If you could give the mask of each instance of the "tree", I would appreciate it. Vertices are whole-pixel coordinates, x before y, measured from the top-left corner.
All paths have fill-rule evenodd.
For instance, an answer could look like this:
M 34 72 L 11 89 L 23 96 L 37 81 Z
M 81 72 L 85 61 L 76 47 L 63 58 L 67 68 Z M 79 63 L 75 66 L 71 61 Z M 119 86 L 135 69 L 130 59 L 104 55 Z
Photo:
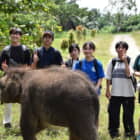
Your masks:
M 129 14 L 136 14 L 137 13 L 137 9 L 136 0 L 109 0 L 109 7 L 112 9 L 110 10 L 115 12 L 116 10 L 116 13 L 124 13 L 128 15 Z

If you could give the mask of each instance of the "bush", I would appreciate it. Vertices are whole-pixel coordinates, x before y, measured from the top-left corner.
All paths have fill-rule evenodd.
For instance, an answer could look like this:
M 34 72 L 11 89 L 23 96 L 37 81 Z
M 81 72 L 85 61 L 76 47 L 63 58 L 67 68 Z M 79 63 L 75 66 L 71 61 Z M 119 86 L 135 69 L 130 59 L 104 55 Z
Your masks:
M 85 29 L 85 27 L 81 25 L 78 25 L 76 28 L 76 37 L 79 42 L 83 39 L 83 32 Z
M 92 29 L 90 35 L 92 36 L 90 37 L 95 37 L 95 35 L 97 31 L 96 29 Z
M 68 40 L 64 39 L 63 41 L 62 39 L 61 48 L 63 50 L 64 50 L 68 49 L 69 45 L 69 44 Z
M 70 32 L 69 35 L 69 46 L 74 43 L 75 43 L 74 35 L 73 32 Z
M 86 40 L 87 33 L 87 29 L 85 28 L 84 27 L 82 34 L 83 32 L 83 39 Z
M 104 26 L 100 31 L 100 32 L 107 33 L 113 33 L 117 32 L 117 28 L 114 26 Z

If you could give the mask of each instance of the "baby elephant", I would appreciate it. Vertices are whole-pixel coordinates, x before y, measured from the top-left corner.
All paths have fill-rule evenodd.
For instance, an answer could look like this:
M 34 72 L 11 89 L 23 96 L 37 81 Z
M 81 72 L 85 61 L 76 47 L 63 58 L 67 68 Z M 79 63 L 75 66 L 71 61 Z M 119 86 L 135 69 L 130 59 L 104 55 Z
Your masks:
M 50 125 L 55 125 L 59 126 L 68 127 L 70 134 L 70 140 L 97 140 L 97 129 L 99 110 L 99 102 L 97 94 L 96 94 L 92 83 L 87 79 L 85 75 L 79 72 L 74 72 L 65 68 L 55 67 L 51 67 L 43 70 L 25 70 L 17 68 L 18 69 L 13 69 L 9 70 L 5 76 L 0 79 L 0 93 L 1 101 L 5 103 L 21 103 L 21 109 L 20 126 L 22 135 L 24 140 L 36 140 L 35 134 L 44 129 Z

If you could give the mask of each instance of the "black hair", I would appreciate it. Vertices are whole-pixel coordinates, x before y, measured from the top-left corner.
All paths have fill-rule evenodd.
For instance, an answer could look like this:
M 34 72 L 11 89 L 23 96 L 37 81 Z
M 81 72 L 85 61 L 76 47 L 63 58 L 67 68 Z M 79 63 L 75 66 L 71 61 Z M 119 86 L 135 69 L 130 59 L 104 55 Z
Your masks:
M 79 51 L 77 52 L 80 52 L 80 49 L 78 44 L 74 43 L 70 45 L 69 48 L 69 53 L 71 53 L 75 48 Z
M 95 44 L 91 41 L 86 42 L 84 43 L 82 48 L 85 49 L 88 44 L 90 48 L 94 50 L 96 49 L 96 48 Z
M 54 33 L 51 31 L 49 30 L 44 32 L 42 37 L 43 39 L 47 36 L 49 36 L 53 39 L 51 40 L 54 40 Z
M 128 50 L 129 47 L 127 42 L 123 41 L 120 41 L 116 43 L 115 48 L 116 49 L 120 47 L 121 46 L 127 50 Z
M 17 34 L 22 35 L 22 30 L 19 28 L 14 27 L 10 29 L 9 33 L 10 35 L 13 34 Z

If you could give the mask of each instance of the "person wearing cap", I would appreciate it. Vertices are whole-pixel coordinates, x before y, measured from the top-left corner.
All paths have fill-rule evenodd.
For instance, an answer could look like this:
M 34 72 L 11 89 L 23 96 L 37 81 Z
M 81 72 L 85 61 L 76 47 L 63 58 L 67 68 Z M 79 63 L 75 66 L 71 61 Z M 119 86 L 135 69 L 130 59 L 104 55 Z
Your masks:
M 11 43 L 3 49 L 0 57 L 0 68 L 4 71 L 5 71 L 10 67 L 25 66 L 23 67 L 30 65 L 31 63 L 31 58 L 29 49 L 24 45 L 22 45 L 20 41 L 22 36 L 22 32 L 20 28 L 14 28 L 16 27 L 12 28 L 11 28 L 9 32 L 10 38 Z M 4 116 L 3 123 L 5 127 L 6 128 L 10 128 L 11 126 L 11 113 L 12 105 L 10 104 L 5 104 L 4 107 Z
M 44 33 L 42 37 L 43 41 L 43 46 L 39 48 L 36 50 L 35 51 L 33 55 L 32 69 L 41 68 L 45 68 L 52 65 L 61 65 L 63 62 L 62 56 L 61 56 L 60 52 L 53 47 L 51 46 L 54 39 L 54 33 L 51 31 L 48 31 L 44 32 Z
M 120 136 L 119 132 L 120 120 L 120 111 L 121 105 L 123 108 L 123 120 L 124 132 L 124 136 L 129 138 L 132 137 L 132 139 L 135 135 L 134 120 L 134 108 L 135 102 L 134 104 L 135 99 L 134 94 L 135 91 L 132 80 L 131 78 L 133 74 L 133 70 L 129 64 L 130 64 L 130 57 L 126 56 L 128 55 L 126 54 L 129 46 L 128 46 L 127 42 L 121 41 L 120 41 L 116 43 L 115 48 L 117 53 L 117 57 L 112 59 L 111 60 L 108 65 L 107 67 L 106 78 L 106 96 L 109 100 L 108 112 L 109 118 L 109 124 L 108 128 L 110 136 L 113 138 L 119 137 Z
M 75 64 L 79 59 L 80 52 L 80 48 L 79 48 L 78 44 L 73 43 L 73 45 L 72 43 L 69 47 L 69 53 L 71 58 L 69 59 L 65 62 L 65 66 L 69 68 L 72 68 L 73 64 Z

